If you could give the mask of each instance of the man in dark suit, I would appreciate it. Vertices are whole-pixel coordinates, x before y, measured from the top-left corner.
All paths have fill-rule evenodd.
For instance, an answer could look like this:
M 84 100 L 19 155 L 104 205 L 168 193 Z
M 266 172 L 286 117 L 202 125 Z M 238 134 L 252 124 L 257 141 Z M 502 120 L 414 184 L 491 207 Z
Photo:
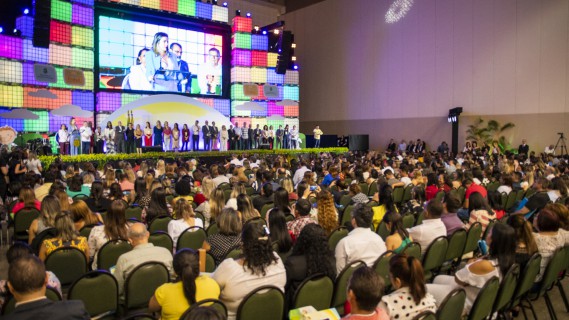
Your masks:
M 248 130 L 249 142 L 248 149 L 253 149 L 253 140 L 252 138 L 254 134 L 254 129 L 253 131 L 252 126 L 250 122 L 248 126 Z
M 282 125 L 279 125 L 279 127 L 276 131 L 276 145 L 274 149 L 280 149 L 282 148 L 282 144 L 283 140 L 284 130 L 282 129 Z
M 254 145 L 253 145 L 255 149 L 259 148 L 260 145 L 261 133 L 260 125 L 258 123 L 254 131 Z
M 522 143 L 523 144 L 519 145 L 518 152 L 518 154 L 522 154 L 527 155 L 529 154 L 529 147 L 526 142 L 526 139 L 522 139 Z
M 4 319 L 8 320 L 47 319 L 51 320 L 78 319 L 90 319 L 82 301 L 77 300 L 59 301 L 57 302 L 47 299 L 45 295 L 48 278 L 43 262 L 33 255 L 27 255 L 17 259 L 10 264 L 8 274 L 8 288 L 13 295 L 17 303 L 15 309 L 11 314 L 4 316 Z
M 187 62 L 181 59 L 182 53 L 183 53 L 182 46 L 178 43 L 173 43 L 170 45 L 170 49 L 174 54 L 176 56 L 179 69 L 180 72 L 185 72 L 179 77 L 184 79 L 178 83 L 178 91 L 184 93 L 189 93 L 191 89 L 191 86 L 189 68 Z
M 202 127 L 203 146 L 203 150 L 206 151 L 210 150 L 211 138 L 210 126 L 208 125 L 208 121 L 206 120 L 205 119 L 205 123 Z
M 232 125 L 231 124 L 228 131 L 229 145 L 229 150 L 234 150 L 235 146 L 235 132 Z
M 125 148 L 125 133 L 126 129 L 125 126 L 123 126 L 121 121 L 118 121 L 118 125 L 115 128 L 115 149 L 117 153 L 123 153 L 126 151 Z
M 212 121 L 212 125 L 210 126 L 211 140 L 211 150 L 219 150 L 218 144 L 219 132 L 219 128 L 215 125 L 215 121 Z

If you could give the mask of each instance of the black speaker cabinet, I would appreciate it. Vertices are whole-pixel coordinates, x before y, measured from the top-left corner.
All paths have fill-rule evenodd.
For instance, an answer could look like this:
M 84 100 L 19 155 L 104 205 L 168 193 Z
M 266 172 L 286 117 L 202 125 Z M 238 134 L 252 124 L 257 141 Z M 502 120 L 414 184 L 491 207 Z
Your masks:
M 49 48 L 50 38 L 50 26 L 51 4 L 51 0 L 35 0 L 35 7 L 34 26 L 32 42 L 33 46 L 36 47 Z
M 291 60 L 291 53 L 292 49 L 293 37 L 292 32 L 288 31 L 283 31 L 280 36 L 278 45 L 279 51 L 275 73 L 280 74 L 285 74 Z
M 369 135 L 349 135 L 349 150 L 352 151 L 365 151 L 369 150 Z
M 151 146 L 147 147 L 143 147 L 142 150 L 143 153 L 154 152 L 163 152 L 163 150 L 161 146 Z

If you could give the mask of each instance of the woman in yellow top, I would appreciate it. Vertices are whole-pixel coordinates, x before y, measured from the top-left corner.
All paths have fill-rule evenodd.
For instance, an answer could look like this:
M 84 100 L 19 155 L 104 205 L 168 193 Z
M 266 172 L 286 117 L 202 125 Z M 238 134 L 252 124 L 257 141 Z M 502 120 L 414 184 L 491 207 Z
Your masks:
M 87 240 L 85 237 L 79 236 L 75 228 L 70 214 L 64 212 L 56 216 L 54 225 L 57 230 L 57 234 L 55 238 L 47 239 L 43 241 L 39 254 L 39 258 L 43 261 L 54 251 L 59 248 L 66 247 L 73 247 L 82 251 L 89 260 L 89 250 Z
M 378 226 L 381 222 L 385 213 L 389 211 L 398 212 L 398 211 L 393 201 L 393 190 L 391 186 L 386 184 L 382 186 L 379 192 L 375 194 L 371 201 L 378 201 L 379 206 L 371 207 L 374 213 L 372 223 L 376 231 Z
M 191 249 L 185 248 L 177 252 L 173 260 L 173 267 L 175 272 L 178 277 L 177 281 L 173 283 L 167 283 L 162 285 L 156 289 L 155 293 L 149 302 L 149 312 L 156 312 L 161 311 L 161 320 L 176 320 L 193 304 L 201 300 L 208 299 L 218 299 L 220 294 L 220 288 L 216 281 L 210 277 L 199 274 L 199 258 L 197 252 Z

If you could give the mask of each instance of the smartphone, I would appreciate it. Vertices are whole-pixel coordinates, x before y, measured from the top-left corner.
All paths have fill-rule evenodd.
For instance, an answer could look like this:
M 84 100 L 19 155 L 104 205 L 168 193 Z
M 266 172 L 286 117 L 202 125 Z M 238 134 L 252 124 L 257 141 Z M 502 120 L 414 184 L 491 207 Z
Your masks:
M 315 191 L 317 188 L 317 186 L 310 186 L 310 191 Z
M 487 255 L 488 253 L 488 248 L 487 244 L 485 240 L 479 240 L 478 242 L 478 246 L 480 251 L 482 255 Z

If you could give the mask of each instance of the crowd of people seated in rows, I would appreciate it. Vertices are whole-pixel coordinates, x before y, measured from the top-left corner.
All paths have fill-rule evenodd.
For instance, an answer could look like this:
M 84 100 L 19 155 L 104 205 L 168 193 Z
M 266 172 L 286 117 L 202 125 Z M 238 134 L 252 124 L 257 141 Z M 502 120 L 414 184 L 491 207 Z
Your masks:
M 302 281 L 311 275 L 322 274 L 334 279 L 352 262 L 362 260 L 369 268 L 385 252 L 391 252 L 390 271 L 392 292 L 383 292 L 383 280 L 364 267 L 354 275 L 348 286 L 346 318 L 358 319 L 364 314 L 373 315 L 373 319 L 410 319 L 424 310 L 435 310 L 453 288 L 466 287 L 467 297 L 464 312 L 468 313 L 482 286 L 493 276 L 502 277 L 514 262 L 523 266 L 537 251 L 542 256 L 540 277 L 554 251 L 569 244 L 569 211 L 566 206 L 568 170 L 567 158 L 505 154 L 498 157 L 479 157 L 467 152 L 451 158 L 446 154 L 424 152 L 400 154 L 393 152 L 373 152 L 362 153 L 305 155 L 290 159 L 278 155 L 254 156 L 235 155 L 222 161 L 206 164 L 193 159 L 126 161 L 106 163 L 100 172 L 93 163 L 67 164 L 56 161 L 38 175 L 32 172 L 11 176 L 9 192 L 4 197 L 10 220 L 17 219 L 18 211 L 35 207 L 41 214 L 30 226 L 28 244 L 39 248 L 38 258 L 43 261 L 57 248 L 71 246 L 83 251 L 93 269 L 97 269 L 97 252 L 110 240 L 128 240 L 135 249 L 119 257 L 113 271 L 123 295 L 124 280 L 135 267 L 146 261 L 162 261 L 176 282 L 159 287 L 149 302 L 149 310 L 161 313 L 163 319 L 177 319 L 192 303 L 207 298 L 218 298 L 226 305 L 230 319 L 235 318 L 238 306 L 246 295 L 255 289 L 268 284 L 276 286 L 284 292 L 289 306 L 296 290 Z M 488 252 L 471 260 L 451 276 L 438 275 L 430 284 L 424 277 L 421 261 L 404 253 L 404 249 L 413 242 L 420 244 L 422 255 L 436 238 L 450 235 L 459 230 L 467 230 L 476 223 L 482 224 Z M 210 275 L 199 274 L 195 251 L 181 248 L 175 253 L 149 243 L 149 226 L 164 215 L 172 218 L 166 230 L 175 245 L 182 232 L 189 228 L 216 226 L 220 231 L 207 236 L 203 246 L 214 258 L 217 269 Z M 342 223 L 350 231 L 333 249 L 328 246 L 328 238 Z M 503 194 L 523 192 L 524 197 L 507 208 L 503 207 Z M 46 228 L 55 228 L 57 234 L 39 244 L 33 240 Z M 141 219 L 126 219 L 128 207 L 141 207 Z M 412 215 L 417 223 L 414 227 L 403 228 L 404 215 Z M 402 190 L 410 190 L 410 199 L 403 201 L 394 195 Z M 79 231 L 86 226 L 93 226 L 87 238 L 80 236 Z M 236 249 L 242 253 L 235 258 L 225 258 Z M 381 236 L 379 231 L 384 225 L 389 234 Z M 18 290 L 9 286 L 4 295 Z M 49 284 L 58 283 L 51 274 Z M 486 230 L 494 220 L 500 221 Z M 175 305 L 172 300 L 184 302 Z

